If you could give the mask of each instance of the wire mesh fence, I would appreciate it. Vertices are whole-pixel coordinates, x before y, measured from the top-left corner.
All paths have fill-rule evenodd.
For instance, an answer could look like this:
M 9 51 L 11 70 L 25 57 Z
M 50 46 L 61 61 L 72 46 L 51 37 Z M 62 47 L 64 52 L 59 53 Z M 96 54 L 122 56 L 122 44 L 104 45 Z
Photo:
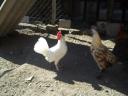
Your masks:
M 51 23 L 52 15 L 52 0 L 37 0 L 33 6 L 32 7 L 27 14 L 28 17 L 29 15 L 29 20 L 31 23 L 34 22 L 39 21 L 43 23 Z M 58 21 L 58 19 L 63 18 L 65 17 L 65 13 L 62 6 L 62 0 L 56 0 L 56 7 L 55 5 L 56 9 L 56 21 Z
M 0 7 L 1 5 L 2 4 L 4 0 L 0 0 Z

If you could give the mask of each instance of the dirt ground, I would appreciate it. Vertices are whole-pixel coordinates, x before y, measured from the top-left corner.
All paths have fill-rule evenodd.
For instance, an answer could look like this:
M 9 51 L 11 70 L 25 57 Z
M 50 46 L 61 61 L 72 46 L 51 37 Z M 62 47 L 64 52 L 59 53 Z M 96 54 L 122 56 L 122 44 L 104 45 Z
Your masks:
M 47 34 L 37 33 L 32 33 L 34 32 L 27 30 L 23 30 L 25 31 L 20 31 L 18 35 L 18 32 L 17 34 L 9 35 L 3 38 L 0 38 L 0 96 L 128 96 L 128 72 L 123 69 L 126 66 L 122 65 L 116 65 L 111 68 L 106 72 L 101 80 L 97 80 L 96 78 L 97 74 L 98 76 L 99 70 L 90 54 L 89 48 L 90 44 L 92 38 L 90 36 L 86 35 L 80 35 L 66 34 L 65 37 L 68 47 L 68 52 L 67 54 L 60 63 L 61 64 L 63 65 L 63 71 L 58 73 L 56 72 L 55 67 L 54 65 L 49 63 L 45 61 L 44 57 L 38 54 L 33 51 L 33 47 L 36 42 L 40 36 L 44 36 L 47 39 L 49 46 L 56 44 L 57 40 L 55 39 L 55 35 L 50 34 L 49 38 L 46 37 Z M 114 42 L 113 42 L 109 40 L 104 40 L 103 43 L 111 49 L 114 47 Z

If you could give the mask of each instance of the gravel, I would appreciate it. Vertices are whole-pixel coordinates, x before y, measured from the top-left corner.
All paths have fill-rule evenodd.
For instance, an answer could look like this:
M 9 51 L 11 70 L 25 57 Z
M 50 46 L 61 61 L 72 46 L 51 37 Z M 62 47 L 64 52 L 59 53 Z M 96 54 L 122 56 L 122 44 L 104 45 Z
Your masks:
M 33 46 L 40 36 L 44 36 L 47 40 L 50 47 L 57 43 L 56 36 L 51 34 L 49 35 L 51 36 L 47 37 L 46 33 L 34 32 L 27 32 L 27 30 L 22 30 L 17 34 L 15 34 L 7 36 L 3 38 L 1 38 L 0 45 L 0 96 L 128 96 L 128 78 L 127 74 L 123 69 L 123 65 L 116 65 L 109 69 L 108 69 L 101 80 L 97 80 L 96 77 L 99 73 L 99 70 L 94 61 L 90 53 L 89 49 L 92 37 L 88 35 L 81 35 L 65 34 L 65 39 L 67 43 L 68 47 L 68 53 L 60 63 L 61 64 L 63 65 L 63 71 L 61 72 L 56 72 L 54 64 L 49 64 L 41 55 L 37 54 L 33 51 Z M 115 45 L 114 41 L 108 40 L 103 40 L 103 42 L 108 48 L 112 49 Z

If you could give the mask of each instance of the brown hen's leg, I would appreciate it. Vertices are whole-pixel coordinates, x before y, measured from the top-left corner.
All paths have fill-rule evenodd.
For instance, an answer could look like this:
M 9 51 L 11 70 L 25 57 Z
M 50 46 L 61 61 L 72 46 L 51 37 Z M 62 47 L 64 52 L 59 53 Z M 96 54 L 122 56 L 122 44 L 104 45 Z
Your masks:
M 101 70 L 100 71 L 98 76 L 96 76 L 97 79 L 101 79 L 103 77 L 103 73 L 106 71 L 103 69 Z

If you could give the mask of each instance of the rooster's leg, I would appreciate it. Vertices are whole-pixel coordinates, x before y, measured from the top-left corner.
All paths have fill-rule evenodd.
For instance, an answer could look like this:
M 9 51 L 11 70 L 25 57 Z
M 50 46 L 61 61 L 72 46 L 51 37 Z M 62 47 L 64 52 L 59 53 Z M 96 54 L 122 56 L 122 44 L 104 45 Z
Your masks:
M 59 71 L 59 69 L 58 65 L 55 65 L 56 70 Z
M 55 67 L 57 71 L 59 71 L 58 62 L 60 61 L 55 61 Z

